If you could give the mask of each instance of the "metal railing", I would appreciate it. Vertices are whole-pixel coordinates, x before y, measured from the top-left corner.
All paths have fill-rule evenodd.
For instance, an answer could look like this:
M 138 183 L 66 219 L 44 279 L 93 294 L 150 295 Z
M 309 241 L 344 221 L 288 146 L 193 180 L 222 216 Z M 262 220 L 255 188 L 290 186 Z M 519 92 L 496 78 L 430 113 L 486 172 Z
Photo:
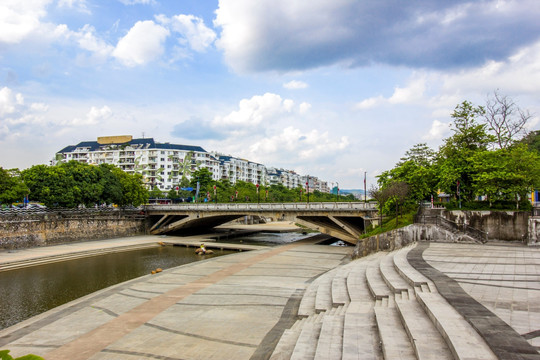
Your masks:
M 46 215 L 77 216 L 103 214 L 138 214 L 145 210 L 141 207 L 108 207 L 86 208 L 40 208 L 32 207 L 30 208 L 8 208 L 0 209 L 0 216 Z
M 484 243 L 488 241 L 488 232 L 475 228 L 465 223 L 457 223 L 439 215 L 424 215 L 420 214 L 420 215 L 415 216 L 414 222 L 421 224 L 430 224 L 437 225 L 442 227 L 446 227 L 447 229 L 462 232 Z
M 183 203 L 171 205 L 145 205 L 144 208 L 147 211 L 172 211 L 176 210 L 189 211 L 278 211 L 297 211 L 301 210 L 320 211 L 347 211 L 370 210 L 377 210 L 373 204 L 360 202 L 318 202 L 316 203 L 216 203 L 202 203 L 198 204 L 190 203 Z

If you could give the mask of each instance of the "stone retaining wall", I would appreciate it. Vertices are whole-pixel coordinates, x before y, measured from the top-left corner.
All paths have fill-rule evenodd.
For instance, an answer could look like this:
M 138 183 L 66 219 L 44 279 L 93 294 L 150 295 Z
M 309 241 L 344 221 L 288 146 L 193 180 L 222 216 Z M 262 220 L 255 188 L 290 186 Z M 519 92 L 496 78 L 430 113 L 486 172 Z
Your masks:
M 73 216 L 62 214 L 49 214 L 39 214 L 8 216 L 0 216 L 0 249 L 15 249 L 91 240 L 95 240 L 145 234 L 146 222 L 144 218 L 130 214 L 113 214 L 109 213 L 103 214 L 93 214 Z
M 379 251 L 392 251 L 408 245 L 414 242 L 423 241 L 452 242 L 478 242 L 478 241 L 464 234 L 456 234 L 449 231 L 438 226 L 429 224 L 413 224 L 408 226 L 367 238 L 358 241 L 352 255 L 352 259 L 360 258 Z

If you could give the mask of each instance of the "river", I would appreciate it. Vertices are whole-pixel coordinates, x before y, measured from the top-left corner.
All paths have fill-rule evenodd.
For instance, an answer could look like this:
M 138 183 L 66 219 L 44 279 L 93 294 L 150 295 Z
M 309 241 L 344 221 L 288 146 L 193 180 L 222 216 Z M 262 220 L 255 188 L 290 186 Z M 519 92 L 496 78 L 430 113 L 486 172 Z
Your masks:
M 173 246 L 164 246 L 95 256 L 7 271 L 0 272 L 0 287 L 2 299 L 0 301 L 0 330 L 9 327 L 31 317 L 81 297 L 115 284 L 148 274 L 156 268 L 166 269 L 213 257 L 234 253 L 234 251 L 218 250 L 214 248 L 214 255 L 197 256 L 192 248 Z M 295 241 L 308 236 L 297 233 L 261 233 L 234 239 L 226 242 L 238 242 L 272 246 Z

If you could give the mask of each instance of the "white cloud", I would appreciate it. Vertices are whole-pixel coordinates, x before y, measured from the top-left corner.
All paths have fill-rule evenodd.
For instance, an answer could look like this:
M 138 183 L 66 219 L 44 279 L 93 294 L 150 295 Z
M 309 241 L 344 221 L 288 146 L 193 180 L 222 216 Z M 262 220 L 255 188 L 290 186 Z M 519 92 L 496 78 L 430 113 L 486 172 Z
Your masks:
M 356 105 L 356 108 L 361 110 L 368 109 L 379 106 L 379 105 L 384 103 L 387 102 L 385 98 L 381 96 L 376 96 L 378 97 L 373 97 L 366 99 L 363 100 Z
M 131 66 L 143 65 L 156 59 L 162 55 L 164 51 L 164 42 L 171 32 L 162 26 L 157 24 L 150 20 L 146 21 L 138 21 L 129 31 L 124 37 L 120 39 L 112 54 L 120 61 L 127 66 Z
M 449 123 L 444 123 L 438 120 L 434 120 L 428 134 L 427 134 L 422 138 L 425 140 L 441 140 L 446 137 L 447 137 L 450 132 Z
M 0 135 L 0 141 L 7 137 L 13 138 L 18 136 L 24 129 L 29 130 L 24 132 L 28 133 L 32 131 L 36 131 L 41 132 L 44 119 L 42 114 L 48 110 L 48 105 L 41 103 L 37 103 L 25 104 L 24 96 L 20 93 L 17 93 L 7 87 L 0 88 L 0 122 L 1 126 Z
M 86 1 L 87 0 L 58 0 L 58 5 L 59 7 L 63 7 L 72 8 L 84 13 L 90 14 L 91 13 L 87 6 Z
M 302 102 L 300 105 L 299 110 L 300 114 L 304 114 L 308 112 L 311 109 L 312 105 L 306 102 Z
M 409 104 L 416 103 L 422 100 L 425 90 L 425 79 L 421 78 L 419 79 L 413 79 L 405 88 L 396 87 L 392 96 L 388 99 L 389 103 L 394 104 Z
M 300 160 L 309 160 L 312 162 L 322 157 L 330 157 L 348 147 L 349 143 L 348 138 L 344 136 L 338 139 L 331 139 L 327 131 L 322 133 L 315 129 L 304 134 L 300 129 L 289 126 L 273 136 L 263 138 L 251 145 L 250 150 L 254 157 L 267 160 L 288 159 L 292 156 Z
M 214 125 L 221 126 L 241 128 L 242 127 L 251 127 L 259 124 L 263 122 L 267 122 L 272 121 L 285 113 L 291 112 L 294 104 L 292 100 L 288 99 L 283 100 L 278 94 L 266 93 L 263 96 L 257 95 L 249 99 L 244 99 L 240 101 L 238 110 L 234 111 L 223 117 L 216 117 L 213 122 Z
M 184 37 L 178 40 L 181 43 L 185 43 L 189 44 L 190 48 L 198 52 L 204 52 L 215 40 L 217 35 L 213 30 L 207 27 L 202 19 L 193 15 L 189 15 L 179 14 L 181 15 L 176 15 L 169 19 L 163 16 L 157 17 L 158 21 L 170 24 L 172 30 L 182 35 Z
M 293 90 L 300 89 L 304 89 L 308 87 L 308 84 L 304 82 L 296 80 L 293 80 L 283 84 L 283 87 L 287 89 Z
M 143 5 L 154 4 L 155 2 L 155 0 L 117 0 L 120 2 L 124 4 L 130 6 L 128 5 L 145 4 Z
M 107 106 L 104 106 L 100 108 L 95 107 L 91 107 L 90 111 L 86 115 L 86 117 L 82 119 L 78 118 L 74 118 L 74 119 L 65 123 L 65 125 L 80 126 L 95 125 L 103 122 L 107 120 L 112 117 L 113 113 L 111 109 Z
M 41 19 L 47 14 L 46 7 L 52 0 L 27 0 L 23 1 L 17 0 L 3 0 L 0 4 L 0 43 L 19 43 L 39 28 Z
M 111 55 L 115 49 L 112 45 L 108 44 L 102 39 L 96 36 L 94 26 L 86 25 L 77 32 L 70 32 L 69 36 L 74 38 L 78 44 L 81 49 L 88 51 L 94 54 L 99 58 L 104 60 L 111 56 Z
M 14 113 L 24 105 L 24 99 L 21 93 L 15 93 L 7 87 L 3 87 L 0 91 L 0 118 Z

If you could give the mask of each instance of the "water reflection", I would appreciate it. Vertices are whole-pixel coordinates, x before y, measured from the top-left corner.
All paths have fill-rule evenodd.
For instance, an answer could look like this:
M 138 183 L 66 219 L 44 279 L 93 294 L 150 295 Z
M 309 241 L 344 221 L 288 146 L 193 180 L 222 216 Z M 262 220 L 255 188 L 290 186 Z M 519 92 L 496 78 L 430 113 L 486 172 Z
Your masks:
M 166 246 L 104 255 L 54 263 L 11 271 L 0 272 L 0 289 L 2 297 L 0 301 L 0 329 L 13 325 L 21 321 L 68 302 L 106 287 L 148 274 L 154 269 L 159 268 L 165 269 L 213 257 L 231 253 L 231 251 L 214 250 L 214 254 L 201 257 L 195 254 L 193 248 Z

